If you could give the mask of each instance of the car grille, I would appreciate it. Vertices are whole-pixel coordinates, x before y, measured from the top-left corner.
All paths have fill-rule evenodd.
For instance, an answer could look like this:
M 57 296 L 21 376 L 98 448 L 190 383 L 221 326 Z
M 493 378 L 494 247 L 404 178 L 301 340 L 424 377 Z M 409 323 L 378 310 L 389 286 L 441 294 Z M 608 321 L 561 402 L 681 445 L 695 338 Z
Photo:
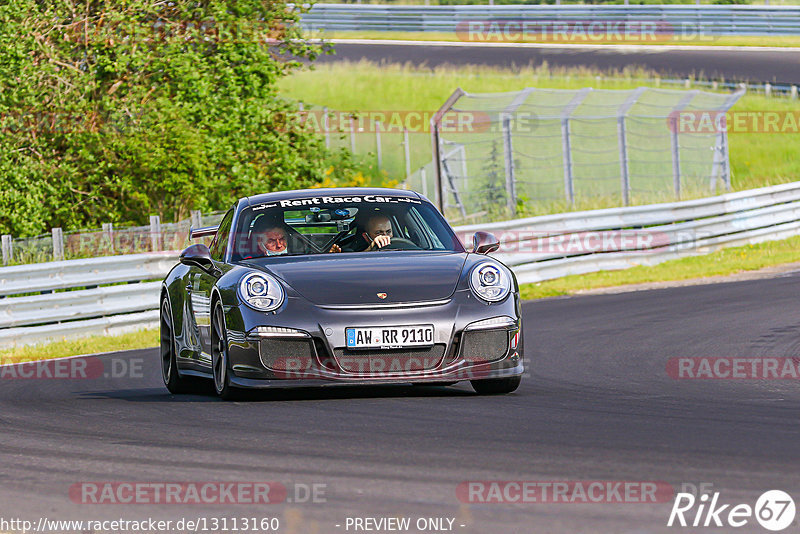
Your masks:
M 445 352 L 445 344 L 437 344 L 432 347 L 394 350 L 390 349 L 370 350 L 359 350 L 335 349 L 334 354 L 340 368 L 346 372 L 364 375 L 379 375 L 401 373 L 413 373 L 427 371 L 437 368 L 440 364 Z
M 302 369 L 307 369 L 311 364 L 314 354 L 310 339 L 264 339 L 259 342 L 259 353 L 262 364 L 269 369 L 278 371 Z
M 506 355 L 509 345 L 509 334 L 508 330 L 498 330 L 468 331 L 464 333 L 461 343 L 461 355 L 467 362 L 488 362 L 500 359 Z

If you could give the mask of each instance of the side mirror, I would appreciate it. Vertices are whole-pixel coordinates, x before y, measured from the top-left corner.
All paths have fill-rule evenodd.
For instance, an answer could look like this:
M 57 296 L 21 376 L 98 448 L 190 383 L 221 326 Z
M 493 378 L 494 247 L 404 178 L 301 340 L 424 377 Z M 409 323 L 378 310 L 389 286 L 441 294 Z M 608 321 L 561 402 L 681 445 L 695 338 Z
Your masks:
M 480 254 L 487 254 L 498 250 L 500 246 L 498 239 L 492 234 L 487 232 L 479 231 L 473 235 L 473 252 Z
M 214 264 L 210 254 L 209 248 L 204 244 L 194 244 L 185 249 L 181 254 L 179 259 L 182 264 L 193 266 L 196 266 L 206 271 L 210 271 L 214 269 Z

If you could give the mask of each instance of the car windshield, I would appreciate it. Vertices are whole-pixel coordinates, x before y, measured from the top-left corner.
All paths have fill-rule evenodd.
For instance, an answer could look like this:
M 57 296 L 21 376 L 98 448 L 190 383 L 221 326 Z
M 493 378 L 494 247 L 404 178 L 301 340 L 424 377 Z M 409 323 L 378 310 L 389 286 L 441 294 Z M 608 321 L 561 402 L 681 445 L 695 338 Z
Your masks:
M 464 248 L 452 230 L 435 208 L 427 202 L 403 196 L 364 195 L 343 197 L 330 196 L 308 197 L 262 203 L 245 208 L 239 214 L 233 249 L 233 260 L 239 260 L 275 256 L 292 256 L 337 253 L 359 253 L 380 250 L 399 250 L 464 252 Z

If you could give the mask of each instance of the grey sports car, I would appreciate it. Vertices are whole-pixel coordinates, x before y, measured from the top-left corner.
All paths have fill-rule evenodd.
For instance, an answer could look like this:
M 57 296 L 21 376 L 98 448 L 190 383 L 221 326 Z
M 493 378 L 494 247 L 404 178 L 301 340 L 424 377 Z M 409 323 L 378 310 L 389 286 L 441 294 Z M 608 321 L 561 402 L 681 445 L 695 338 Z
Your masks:
M 210 245 L 194 244 L 187 248 L 162 284 L 160 312 L 162 376 L 171 393 L 196 391 L 199 377 L 212 379 L 218 396 L 232 398 L 240 388 L 253 388 L 402 383 L 447 385 L 468 379 L 477 393 L 490 394 L 510 393 L 518 387 L 523 371 L 523 349 L 519 292 L 514 274 L 500 262 L 486 255 L 500 246 L 492 234 L 476 232 L 472 251 L 467 251 L 447 222 L 426 198 L 412 191 L 371 188 L 347 188 L 287 191 L 242 198 L 226 213 L 218 227 L 192 229 L 191 238 L 214 237 Z

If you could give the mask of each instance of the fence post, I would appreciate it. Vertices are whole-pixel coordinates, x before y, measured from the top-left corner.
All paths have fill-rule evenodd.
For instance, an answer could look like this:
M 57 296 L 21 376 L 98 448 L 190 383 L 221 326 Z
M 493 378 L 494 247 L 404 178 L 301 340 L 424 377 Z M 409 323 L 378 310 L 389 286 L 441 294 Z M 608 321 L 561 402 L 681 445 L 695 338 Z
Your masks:
M 355 154 L 356 147 L 355 138 L 355 122 L 353 117 L 351 116 L 349 121 L 350 127 L 350 141 L 351 153 Z
M 719 174 L 725 186 L 726 190 L 731 190 L 727 131 L 723 129 L 717 133 L 717 141 L 714 154 L 714 160 L 712 164 L 711 177 L 710 186 L 712 190 L 716 190 L 716 180 L 717 174 Z M 738 91 L 728 96 L 725 102 L 717 111 L 723 113 L 727 112 L 746 91 L 746 85 Z
M 436 205 L 440 212 L 444 214 L 445 197 L 443 189 L 442 174 L 441 139 L 440 141 L 439 122 L 449 110 L 451 110 L 456 101 L 466 94 L 459 86 L 439 109 L 429 122 L 430 126 L 432 147 L 432 160 L 434 165 L 435 181 Z
M 11 235 L 2 235 L 1 239 L 2 243 L 2 251 L 3 265 L 9 265 L 13 260 L 13 243 Z
M 198 228 L 202 227 L 202 212 L 199 210 L 192 210 L 190 213 L 190 220 L 191 220 L 190 224 L 192 228 Z
M 693 90 L 683 97 L 679 103 L 675 107 L 670 118 L 670 137 L 672 157 L 673 183 L 674 192 L 676 200 L 680 200 L 681 190 L 680 150 L 679 123 L 680 115 L 683 111 L 700 92 L 697 90 Z
M 566 200 L 572 205 L 574 205 L 574 187 L 572 170 L 572 159 L 570 137 L 570 127 L 569 118 L 564 118 L 561 123 L 562 139 L 562 154 L 564 170 L 564 183 Z
M 564 172 L 564 179 L 565 195 L 566 199 L 570 204 L 574 205 L 574 190 L 573 165 L 571 145 L 570 117 L 592 89 L 590 88 L 583 88 L 574 96 L 562 112 L 561 117 L 562 141 L 562 156 Z
M 772 93 L 772 85 L 768 82 L 767 81 L 764 85 L 764 90 L 766 98 L 767 97 L 771 97 Z
M 717 134 L 717 143 L 714 152 L 714 159 L 712 165 L 710 184 L 710 190 L 716 191 L 716 184 L 718 174 L 726 189 L 729 192 L 731 188 L 730 184 L 729 159 L 727 143 L 727 132 L 722 131 Z
M 443 183 L 441 173 L 441 150 L 439 138 L 439 132 L 438 125 L 433 118 L 430 122 L 431 128 L 433 161 L 434 167 L 434 176 L 435 182 L 434 186 L 435 190 L 435 203 L 441 213 L 444 214 L 444 193 L 442 189 Z
M 618 110 L 617 119 L 621 175 L 621 185 L 623 202 L 626 207 L 630 202 L 630 184 L 626 124 L 625 118 L 631 107 L 635 104 L 639 97 L 647 88 L 641 87 L 632 91 L 623 103 Z
M 678 130 L 678 116 L 676 115 L 670 119 L 670 135 L 672 158 L 673 182 L 674 192 L 676 200 L 680 200 L 681 190 L 680 157 Z
M 513 157 L 513 151 L 512 136 L 510 128 L 511 122 L 511 118 L 515 117 L 518 109 L 536 89 L 530 87 L 519 91 L 512 101 L 503 110 L 499 115 L 502 121 L 506 183 L 506 188 L 508 192 L 507 201 L 507 208 L 513 217 L 516 213 L 516 199 L 517 201 L 515 171 Z
M 64 248 L 62 228 L 58 227 L 54 227 L 51 231 L 53 243 L 53 257 L 55 261 L 59 261 L 64 259 Z
M 376 142 L 376 150 L 378 169 L 382 168 L 382 160 L 381 139 L 380 131 L 381 127 L 381 123 L 378 121 L 374 121 L 375 132 Z
M 511 117 L 505 113 L 502 119 L 503 140 L 505 171 L 506 188 L 508 192 L 507 199 L 507 208 L 513 217 L 516 213 L 516 198 L 513 153 L 511 126 Z
M 621 183 L 622 197 L 624 206 L 628 206 L 630 201 L 630 187 L 628 163 L 627 142 L 625 126 L 625 116 L 623 115 L 618 118 L 618 139 L 621 175 Z
M 790 98 L 793 99 L 797 99 L 798 97 L 798 88 L 796 85 L 792 85 L 790 91 Z
M 158 215 L 150 216 L 150 226 L 151 244 L 151 248 L 153 252 L 159 251 L 161 249 L 160 242 L 160 237 L 161 229 L 160 218 Z
M 109 246 L 109 251 L 112 252 L 114 251 L 113 228 L 113 223 L 102 223 L 102 230 L 104 239 L 108 242 Z
M 409 133 L 407 128 L 404 128 L 404 138 L 403 142 L 404 146 L 405 168 L 406 174 L 406 183 L 411 175 L 410 149 L 409 144 Z
M 325 141 L 325 145 L 327 149 L 330 149 L 330 140 L 329 121 L 328 108 L 326 105 L 323 109 L 323 125 Z

